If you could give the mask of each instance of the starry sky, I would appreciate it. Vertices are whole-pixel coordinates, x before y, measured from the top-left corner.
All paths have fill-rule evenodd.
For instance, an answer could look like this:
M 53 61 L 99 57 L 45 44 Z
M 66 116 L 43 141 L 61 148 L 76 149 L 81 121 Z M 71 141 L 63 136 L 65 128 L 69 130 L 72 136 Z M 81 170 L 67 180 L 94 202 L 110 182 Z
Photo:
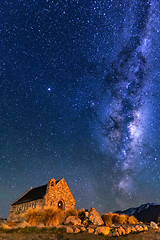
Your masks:
M 53 178 L 57 180 L 64 177 L 69 186 L 76 201 L 76 209 L 94 207 L 101 213 L 134 207 L 147 202 L 160 203 L 160 127 L 160 18 L 160 5 L 158 0 L 15 0 L 5 0 L 0 2 L 0 217 L 7 217 L 10 203 L 14 201 L 32 186 L 36 187 L 47 183 L 48 179 Z

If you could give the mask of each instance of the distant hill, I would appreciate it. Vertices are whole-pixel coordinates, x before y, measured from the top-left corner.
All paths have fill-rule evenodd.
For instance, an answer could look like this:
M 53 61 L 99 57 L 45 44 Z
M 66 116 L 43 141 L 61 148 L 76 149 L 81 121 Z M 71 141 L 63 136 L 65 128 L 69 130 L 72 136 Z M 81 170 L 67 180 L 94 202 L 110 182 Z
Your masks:
M 122 211 L 116 211 L 115 213 L 121 214 L 125 214 L 129 216 L 133 215 L 134 216 L 140 221 L 145 222 L 150 222 L 152 221 L 157 222 L 158 218 L 160 215 L 160 205 L 152 203 L 148 203 L 144 204 L 136 208 L 130 208 L 126 210 Z

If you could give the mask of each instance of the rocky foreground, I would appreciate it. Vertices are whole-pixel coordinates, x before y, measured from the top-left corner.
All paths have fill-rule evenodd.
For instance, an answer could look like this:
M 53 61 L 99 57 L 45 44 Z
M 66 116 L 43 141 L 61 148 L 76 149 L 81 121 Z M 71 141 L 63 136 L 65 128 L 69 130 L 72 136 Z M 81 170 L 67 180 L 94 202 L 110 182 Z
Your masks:
M 90 234 L 101 235 L 109 237 L 115 237 L 122 236 L 134 233 L 145 232 L 153 230 L 160 232 L 160 227 L 155 222 L 151 222 L 147 225 L 142 223 L 134 224 L 113 224 L 110 226 L 106 226 L 104 222 L 98 213 L 93 207 L 90 211 L 90 212 L 86 213 L 85 219 L 82 221 L 79 217 L 75 216 L 68 216 L 64 221 L 62 224 L 57 224 L 53 229 L 57 229 L 57 233 L 63 229 L 63 231 L 61 232 L 73 234 L 83 233 Z M 1 229 L 8 230 L 8 231 L 12 229 L 32 228 L 34 226 L 31 226 L 28 222 L 24 221 L 23 222 L 16 224 L 6 223 L 2 223 L 1 225 Z M 50 227 L 47 227 L 43 224 L 38 224 L 40 225 L 35 226 L 40 229 L 52 228 L 54 226 Z

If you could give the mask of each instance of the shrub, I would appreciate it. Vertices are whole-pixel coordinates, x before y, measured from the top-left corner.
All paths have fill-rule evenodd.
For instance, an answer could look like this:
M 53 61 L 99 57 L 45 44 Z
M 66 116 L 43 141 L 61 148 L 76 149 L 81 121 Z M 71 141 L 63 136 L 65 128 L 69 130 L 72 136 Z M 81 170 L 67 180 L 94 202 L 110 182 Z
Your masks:
M 45 209 L 44 207 L 43 214 L 43 223 L 47 226 L 55 226 L 61 224 L 64 220 L 64 212 L 61 210 L 57 210 L 55 211 L 53 207 L 46 207 Z
M 42 210 L 41 208 L 37 206 L 37 207 L 33 209 L 34 208 L 29 208 L 24 215 L 23 215 L 25 219 L 31 226 L 35 226 L 41 223 L 42 217 L 43 215 Z
M 68 216 L 78 216 L 78 210 L 73 209 L 69 209 L 71 210 L 66 211 L 65 216 L 66 219 Z
M 124 214 L 120 215 L 118 214 L 114 214 L 112 220 L 113 223 L 126 224 L 127 222 L 128 216 Z
M 102 220 L 103 220 L 106 226 L 111 226 L 112 224 L 113 213 L 106 213 L 108 214 L 103 214 L 102 216 Z
M 55 226 L 62 223 L 64 220 L 64 212 L 61 210 L 59 210 L 55 211 L 53 207 L 46 207 L 43 209 L 39 208 L 41 207 L 37 207 L 34 209 L 32 208 L 28 209 L 24 215 L 25 220 L 32 226 L 36 226 L 42 223 L 43 224 L 47 226 Z
M 133 224 L 137 224 L 138 222 L 138 220 L 133 216 L 128 217 L 128 216 L 124 214 L 120 215 L 116 213 L 106 213 L 108 214 L 104 214 L 103 213 L 102 218 L 106 226 L 111 226 L 111 225 L 116 223 L 121 224 L 127 224 L 125 223 Z
M 78 211 L 78 217 L 82 220 L 80 221 L 84 221 L 85 217 L 85 210 L 83 209 L 79 210 Z
M 139 223 L 137 219 L 133 216 L 129 216 L 131 217 L 128 217 L 128 221 L 126 221 L 130 224 L 138 224 Z

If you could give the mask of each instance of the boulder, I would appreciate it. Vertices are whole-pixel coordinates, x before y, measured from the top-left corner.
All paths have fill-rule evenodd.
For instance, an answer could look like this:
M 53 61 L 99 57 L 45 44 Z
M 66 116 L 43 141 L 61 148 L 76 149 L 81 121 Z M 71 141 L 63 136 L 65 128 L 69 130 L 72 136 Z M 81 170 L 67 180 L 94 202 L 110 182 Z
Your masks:
M 130 227 L 126 227 L 125 230 L 125 234 L 127 234 L 131 233 L 131 228 Z
M 87 211 L 85 211 L 85 218 L 88 218 L 89 214 L 89 212 Z
M 72 227 L 68 227 L 68 225 L 66 228 L 66 232 L 69 233 L 73 233 L 74 231 Z
M 144 231 L 144 229 L 140 224 L 139 229 L 139 231 Z
M 67 226 L 66 228 L 66 232 L 69 233 L 79 233 L 80 231 L 80 229 L 74 226 L 75 227 L 71 227 Z
M 150 227 L 153 229 L 159 229 L 157 224 L 155 222 L 151 221 L 150 223 Z
M 68 217 L 67 217 L 64 223 L 65 224 L 70 224 L 77 225 L 81 225 L 81 220 L 76 216 L 70 216 Z
M 46 226 L 42 223 L 41 223 L 36 227 L 40 228 L 44 228 Z
M 135 227 L 136 231 L 141 232 L 139 231 L 143 231 L 143 227 L 140 225 L 136 225 Z
M 115 237 L 119 237 L 119 233 L 115 230 L 112 232 L 112 236 Z
M 119 235 L 125 235 L 125 229 L 121 227 L 117 228 L 117 230 L 118 234 L 119 232 Z
M 97 226 L 101 225 L 104 225 L 104 223 L 102 219 L 98 213 L 95 208 L 91 208 L 91 209 L 88 216 L 90 222 L 91 221 L 94 225 L 99 225 Z
M 137 231 L 135 227 L 133 225 L 131 228 L 131 232 L 133 233 Z
M 148 227 L 147 226 L 143 226 L 143 230 L 146 231 L 148 231 Z
M 1 224 L 1 226 L 0 227 L 7 230 L 11 229 L 11 227 L 10 227 L 6 224 Z
M 96 234 L 108 235 L 110 232 L 110 227 L 102 226 L 98 227 L 97 227 L 95 231 L 95 235 Z
M 19 228 L 23 228 L 31 226 L 28 222 L 25 221 L 21 222 L 18 226 Z
M 94 233 L 94 228 L 88 227 L 87 230 L 88 233 Z
M 74 226 L 73 229 L 74 234 L 75 233 L 79 233 L 80 231 L 80 229 Z
M 83 226 L 80 228 L 82 232 L 86 232 L 88 230 Z
M 83 221 L 83 225 L 88 226 L 89 224 L 89 219 L 86 219 Z

